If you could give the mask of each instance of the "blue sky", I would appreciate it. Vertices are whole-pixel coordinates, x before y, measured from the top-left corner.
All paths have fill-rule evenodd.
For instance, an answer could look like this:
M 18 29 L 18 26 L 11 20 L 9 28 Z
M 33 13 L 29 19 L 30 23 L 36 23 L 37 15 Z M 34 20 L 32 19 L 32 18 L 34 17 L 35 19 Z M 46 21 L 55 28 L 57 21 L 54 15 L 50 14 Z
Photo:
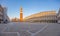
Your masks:
M 14 18 L 15 17 L 19 18 L 20 10 L 21 5 L 23 9 L 23 13 L 24 17 L 28 16 L 32 14 L 39 13 L 37 12 L 47 11 L 54 10 L 58 11 L 58 10 L 60 7 L 60 0 L 0 0 L 0 4 L 2 4 L 2 5 L 7 7 L 7 13 L 10 18 Z

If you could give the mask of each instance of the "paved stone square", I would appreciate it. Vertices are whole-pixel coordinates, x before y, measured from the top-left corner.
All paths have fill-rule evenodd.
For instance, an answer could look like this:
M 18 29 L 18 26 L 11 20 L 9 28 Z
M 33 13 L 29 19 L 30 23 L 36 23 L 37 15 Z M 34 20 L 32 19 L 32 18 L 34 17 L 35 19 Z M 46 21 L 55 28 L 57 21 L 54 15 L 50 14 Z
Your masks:
M 12 23 L 4 24 L 0 24 L 0 36 L 60 36 L 60 24 L 54 23 L 34 23 L 22 22 L 10 22 Z

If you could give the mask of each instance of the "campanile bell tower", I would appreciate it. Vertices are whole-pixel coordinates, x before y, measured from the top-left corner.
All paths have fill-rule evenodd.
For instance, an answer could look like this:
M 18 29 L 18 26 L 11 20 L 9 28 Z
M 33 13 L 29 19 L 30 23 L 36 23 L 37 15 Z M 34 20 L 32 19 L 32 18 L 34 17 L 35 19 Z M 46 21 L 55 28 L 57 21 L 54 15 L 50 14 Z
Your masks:
M 23 22 L 23 15 L 22 6 L 20 9 L 20 22 Z

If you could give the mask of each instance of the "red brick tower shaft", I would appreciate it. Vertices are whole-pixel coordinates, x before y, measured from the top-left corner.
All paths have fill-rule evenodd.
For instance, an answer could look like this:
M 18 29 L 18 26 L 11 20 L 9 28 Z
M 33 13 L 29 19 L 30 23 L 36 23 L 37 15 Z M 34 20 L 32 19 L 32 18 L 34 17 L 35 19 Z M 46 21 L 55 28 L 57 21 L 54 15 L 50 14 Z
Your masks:
M 20 10 L 20 22 L 23 22 L 23 12 L 21 7 Z

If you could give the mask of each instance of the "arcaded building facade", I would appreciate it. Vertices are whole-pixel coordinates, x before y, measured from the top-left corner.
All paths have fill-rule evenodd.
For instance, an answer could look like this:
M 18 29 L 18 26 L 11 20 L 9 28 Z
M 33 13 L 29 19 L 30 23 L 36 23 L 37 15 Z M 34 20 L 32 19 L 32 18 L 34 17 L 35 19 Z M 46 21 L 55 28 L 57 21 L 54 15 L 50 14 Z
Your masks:
M 44 23 L 42 22 L 47 23 L 56 23 L 57 22 L 57 18 L 56 11 L 45 11 L 43 12 L 39 12 L 41 13 L 34 14 L 25 18 L 24 19 L 25 22 L 37 22 Z
M 10 21 L 8 16 L 7 15 L 7 8 L 2 6 L 1 4 L 0 7 L 0 23 L 6 23 Z
M 60 8 L 57 14 L 57 18 L 59 24 L 60 23 Z
M 0 4 L 0 24 L 3 20 L 3 11 L 4 13 L 2 6 Z

